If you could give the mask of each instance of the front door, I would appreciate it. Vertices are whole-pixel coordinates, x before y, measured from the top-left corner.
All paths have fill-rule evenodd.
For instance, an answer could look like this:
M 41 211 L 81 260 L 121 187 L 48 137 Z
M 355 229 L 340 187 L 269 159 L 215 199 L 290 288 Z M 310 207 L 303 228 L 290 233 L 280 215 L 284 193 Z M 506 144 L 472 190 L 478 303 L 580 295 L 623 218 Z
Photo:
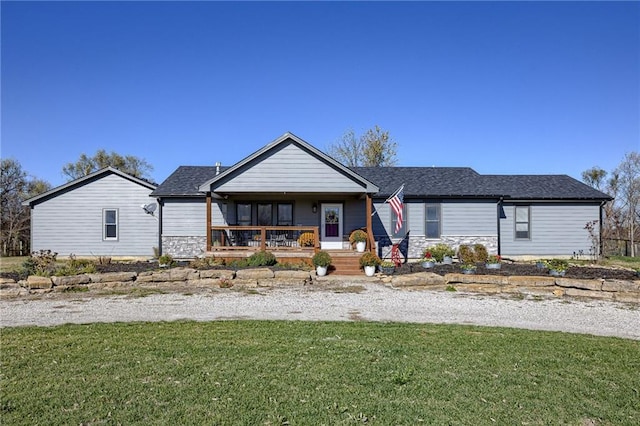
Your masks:
M 323 203 L 321 206 L 321 230 L 320 241 L 322 249 L 343 249 L 343 205 L 340 203 Z

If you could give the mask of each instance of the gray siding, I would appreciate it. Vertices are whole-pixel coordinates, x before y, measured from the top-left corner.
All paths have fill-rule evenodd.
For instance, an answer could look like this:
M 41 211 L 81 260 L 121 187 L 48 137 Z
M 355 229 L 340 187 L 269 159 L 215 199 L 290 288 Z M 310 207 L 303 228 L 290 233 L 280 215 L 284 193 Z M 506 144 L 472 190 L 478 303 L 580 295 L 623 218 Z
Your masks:
M 514 204 L 504 204 L 505 219 L 501 219 L 501 251 L 504 256 L 571 256 L 581 250 L 587 256 L 591 247 L 590 235 L 584 227 L 588 222 L 599 219 L 599 204 L 532 203 L 530 213 L 530 230 L 531 236 L 530 240 L 516 240 L 514 229 Z
M 206 198 L 195 198 L 193 199 L 165 199 L 162 211 L 163 225 L 163 237 L 184 236 L 206 236 Z M 213 208 L 212 214 L 216 211 Z
M 231 179 L 214 188 L 216 192 L 301 192 L 308 193 L 312 192 L 327 193 L 343 192 L 356 193 L 364 191 L 363 187 L 328 165 L 324 162 L 293 144 L 287 144 L 268 157 L 250 167 Z
M 473 201 L 448 201 L 441 204 L 441 234 L 455 236 L 497 236 L 497 202 Z
M 94 181 L 88 182 L 81 186 L 68 190 L 34 205 L 31 212 L 32 218 L 32 251 L 48 249 L 58 253 L 60 257 L 72 254 L 80 256 L 153 256 L 153 248 L 158 246 L 158 222 L 156 218 L 145 213 L 140 205 L 154 201 L 149 196 L 151 190 L 115 174 L 108 174 Z M 103 240 L 103 209 L 118 209 L 118 241 Z

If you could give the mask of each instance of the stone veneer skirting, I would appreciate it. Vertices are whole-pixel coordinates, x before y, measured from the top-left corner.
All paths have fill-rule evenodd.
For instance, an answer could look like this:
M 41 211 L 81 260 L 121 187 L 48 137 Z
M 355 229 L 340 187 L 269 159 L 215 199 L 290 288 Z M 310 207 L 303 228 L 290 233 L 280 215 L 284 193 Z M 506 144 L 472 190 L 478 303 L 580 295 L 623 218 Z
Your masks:
M 170 237 L 162 236 L 162 254 L 167 254 L 177 259 L 192 259 L 201 256 L 205 253 L 206 245 L 206 236 L 172 236 Z
M 439 243 L 444 243 L 456 250 L 462 245 L 468 245 L 483 244 L 487 249 L 490 254 L 497 254 L 498 248 L 498 240 L 497 236 L 459 236 L 443 235 L 439 240 L 429 239 L 423 236 L 409 236 L 408 252 L 405 256 L 409 259 L 420 259 L 425 249 Z M 381 258 L 390 258 L 392 245 L 379 245 L 379 254 Z

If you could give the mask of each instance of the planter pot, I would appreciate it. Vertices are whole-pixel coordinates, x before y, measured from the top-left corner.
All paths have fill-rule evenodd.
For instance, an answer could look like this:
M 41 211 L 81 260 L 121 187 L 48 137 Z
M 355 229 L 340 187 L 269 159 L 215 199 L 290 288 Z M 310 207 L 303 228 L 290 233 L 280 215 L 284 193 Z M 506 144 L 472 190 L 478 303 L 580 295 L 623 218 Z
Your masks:
M 552 276 L 561 277 L 565 276 L 566 271 L 561 271 L 555 270 L 551 269 L 553 270 L 549 270 L 549 274 Z
M 486 269 L 501 269 L 501 264 L 499 263 L 489 263 L 485 264 Z
M 391 266 L 393 267 L 381 267 L 381 271 L 383 274 L 390 275 L 394 273 L 395 271 L 395 267 Z
M 445 264 L 449 265 L 453 263 L 453 261 L 452 257 L 448 256 L 445 256 L 442 263 Z
M 476 270 L 474 269 L 462 269 L 462 273 L 465 274 L 475 274 Z
M 426 262 L 422 262 L 422 267 L 425 268 L 433 268 L 435 266 L 435 262 L 431 261 L 424 261 Z
M 365 275 L 370 277 L 373 276 L 374 276 L 376 270 L 376 266 L 364 266 Z
M 356 251 L 361 253 L 365 251 L 366 247 L 366 242 L 357 242 L 356 245 Z
M 328 267 L 318 266 L 316 268 L 316 272 L 317 276 L 324 276 L 328 273 L 327 272 Z
M 544 263 L 542 262 L 537 262 L 536 265 L 537 269 L 546 269 L 546 267 Z

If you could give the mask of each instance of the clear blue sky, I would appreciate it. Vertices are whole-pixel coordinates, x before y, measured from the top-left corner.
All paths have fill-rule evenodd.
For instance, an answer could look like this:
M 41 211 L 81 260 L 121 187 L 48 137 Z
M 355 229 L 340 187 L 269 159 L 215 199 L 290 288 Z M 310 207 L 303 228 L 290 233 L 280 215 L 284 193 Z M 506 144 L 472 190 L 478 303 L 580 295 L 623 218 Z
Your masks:
M 180 165 L 231 165 L 288 131 L 324 150 L 351 128 L 359 135 L 376 124 L 389 131 L 398 144 L 399 166 L 469 166 L 484 174 L 566 174 L 579 178 L 582 171 L 596 165 L 610 172 L 628 152 L 640 150 L 640 2 L 284 2 L 270 3 L 164 2 L 1 2 L 2 158 L 16 158 L 28 173 L 56 186 L 65 182 L 60 169 L 83 154 L 93 155 L 99 148 L 144 158 L 155 167 L 151 178 L 160 183 Z

